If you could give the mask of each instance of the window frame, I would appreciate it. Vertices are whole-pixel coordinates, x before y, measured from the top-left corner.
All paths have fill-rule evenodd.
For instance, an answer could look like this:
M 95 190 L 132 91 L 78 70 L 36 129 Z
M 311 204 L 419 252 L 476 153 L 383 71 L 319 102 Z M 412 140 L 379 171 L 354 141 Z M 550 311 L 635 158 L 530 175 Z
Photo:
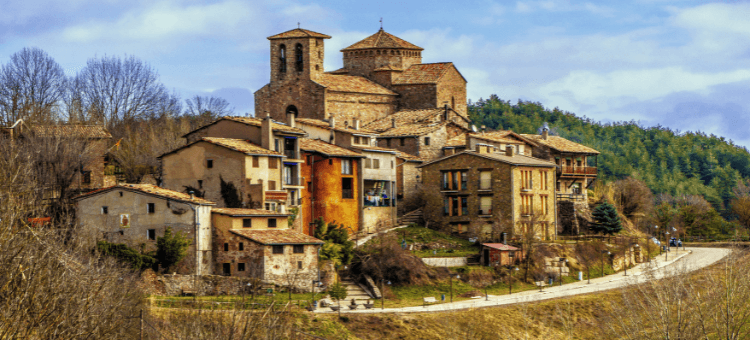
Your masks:
M 283 255 L 284 253 L 284 245 L 272 245 L 272 254 L 275 255 Z
M 147 213 L 150 214 L 154 214 L 155 212 L 155 203 L 147 203 Z
M 268 228 L 277 228 L 278 224 L 278 222 L 276 218 L 269 218 L 267 224 L 268 222 Z
M 304 254 L 304 245 L 293 245 L 293 253 L 296 254 Z
M 243 222 L 242 227 L 244 229 L 248 229 L 252 228 L 252 218 L 243 218 Z
M 157 239 L 156 234 L 156 229 L 147 229 L 147 240 L 151 240 L 155 241 Z
M 101 214 L 106 215 L 108 215 L 108 206 L 102 206 L 101 209 Z

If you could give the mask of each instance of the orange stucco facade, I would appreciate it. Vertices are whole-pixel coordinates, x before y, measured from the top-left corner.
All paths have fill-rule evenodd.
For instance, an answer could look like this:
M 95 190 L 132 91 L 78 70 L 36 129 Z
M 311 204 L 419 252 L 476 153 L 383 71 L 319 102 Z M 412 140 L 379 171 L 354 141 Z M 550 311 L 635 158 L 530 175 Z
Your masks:
M 349 229 L 350 235 L 359 231 L 360 221 L 360 201 L 361 195 L 359 187 L 359 158 L 341 158 L 333 157 L 327 158 L 318 154 L 305 152 L 302 157 L 306 160 L 302 167 L 302 176 L 305 180 L 305 188 L 301 191 L 305 201 L 303 206 L 305 210 L 303 217 L 305 233 L 312 236 L 314 232 L 311 222 L 315 221 L 318 217 L 322 217 L 324 221 L 342 224 Z M 350 174 L 343 174 L 342 162 L 351 162 Z M 351 183 L 351 193 L 344 190 L 345 182 Z

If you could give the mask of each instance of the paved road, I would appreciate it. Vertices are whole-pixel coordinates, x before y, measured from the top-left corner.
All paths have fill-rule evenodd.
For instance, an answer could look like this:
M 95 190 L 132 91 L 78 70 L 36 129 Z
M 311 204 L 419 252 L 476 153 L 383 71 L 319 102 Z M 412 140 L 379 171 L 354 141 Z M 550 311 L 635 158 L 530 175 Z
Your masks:
M 591 293 L 613 289 L 642 282 L 646 279 L 645 274 L 650 271 L 656 278 L 660 278 L 680 270 L 693 271 L 711 265 L 728 255 L 731 250 L 723 248 L 706 248 L 696 247 L 685 250 L 671 251 L 666 259 L 664 255 L 652 259 L 652 264 L 644 263 L 629 270 L 626 277 L 623 272 L 593 279 L 589 285 L 586 280 L 561 286 L 547 287 L 541 293 L 537 290 L 498 296 L 489 295 L 489 299 L 482 298 L 450 303 L 442 303 L 425 306 L 381 309 L 377 308 L 369 310 L 364 309 L 348 310 L 346 307 L 342 308 L 342 313 L 403 313 L 426 312 L 437 312 L 506 305 L 525 302 L 530 302 L 575 295 Z M 329 308 L 319 308 L 316 313 L 327 313 L 331 312 Z

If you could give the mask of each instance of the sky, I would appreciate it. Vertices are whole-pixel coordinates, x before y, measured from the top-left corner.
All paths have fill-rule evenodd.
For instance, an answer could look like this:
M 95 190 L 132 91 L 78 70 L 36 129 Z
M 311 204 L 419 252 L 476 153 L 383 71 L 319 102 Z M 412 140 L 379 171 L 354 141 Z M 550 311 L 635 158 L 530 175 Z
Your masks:
M 12 54 L 26 47 L 39 47 L 53 57 L 70 76 L 84 67 L 88 59 L 106 56 L 136 56 L 157 71 L 164 86 L 184 98 L 203 94 L 227 99 L 238 114 L 253 113 L 253 92 L 269 82 L 269 36 L 299 27 L 333 36 L 324 42 L 326 51 L 325 70 L 335 70 L 343 66 L 340 50 L 378 31 L 382 17 L 384 30 L 423 48 L 423 62 L 453 62 L 467 80 L 468 99 L 475 101 L 495 94 L 502 99 L 532 101 L 604 122 L 634 120 L 645 126 L 661 125 L 682 131 L 700 131 L 726 137 L 742 147 L 750 144 L 750 1 L 689 1 L 651 0 L 586 2 L 582 1 L 382 1 L 362 3 L 348 0 L 310 1 L 258 1 L 100 0 L 34 1 L 0 0 L 0 64 L 6 64 Z

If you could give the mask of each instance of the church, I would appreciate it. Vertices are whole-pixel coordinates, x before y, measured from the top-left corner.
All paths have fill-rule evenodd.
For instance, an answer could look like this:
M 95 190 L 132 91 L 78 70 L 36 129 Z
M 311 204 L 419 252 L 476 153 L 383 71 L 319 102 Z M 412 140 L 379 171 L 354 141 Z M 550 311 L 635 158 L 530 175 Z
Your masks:
M 374 34 L 341 50 L 343 54 L 343 68 L 328 72 L 324 70 L 324 41 L 331 36 L 304 29 L 298 28 L 270 36 L 270 82 L 255 93 L 255 112 L 258 117 L 269 115 L 276 121 L 285 122 L 298 118 L 332 121 L 343 127 L 371 127 L 385 139 L 378 138 L 378 145 L 394 147 L 407 144 L 401 141 L 392 146 L 386 139 L 413 137 L 418 141 L 421 135 L 411 136 L 407 133 L 389 133 L 390 129 L 409 130 L 408 125 L 415 124 L 424 127 L 428 121 L 444 131 L 445 136 L 439 139 L 449 139 L 468 130 L 470 125 L 467 113 L 466 80 L 451 62 L 422 64 L 422 48 L 386 32 L 382 28 Z M 401 151 L 420 157 L 418 148 L 409 148 Z M 439 154 L 430 155 L 426 158 L 433 158 Z

